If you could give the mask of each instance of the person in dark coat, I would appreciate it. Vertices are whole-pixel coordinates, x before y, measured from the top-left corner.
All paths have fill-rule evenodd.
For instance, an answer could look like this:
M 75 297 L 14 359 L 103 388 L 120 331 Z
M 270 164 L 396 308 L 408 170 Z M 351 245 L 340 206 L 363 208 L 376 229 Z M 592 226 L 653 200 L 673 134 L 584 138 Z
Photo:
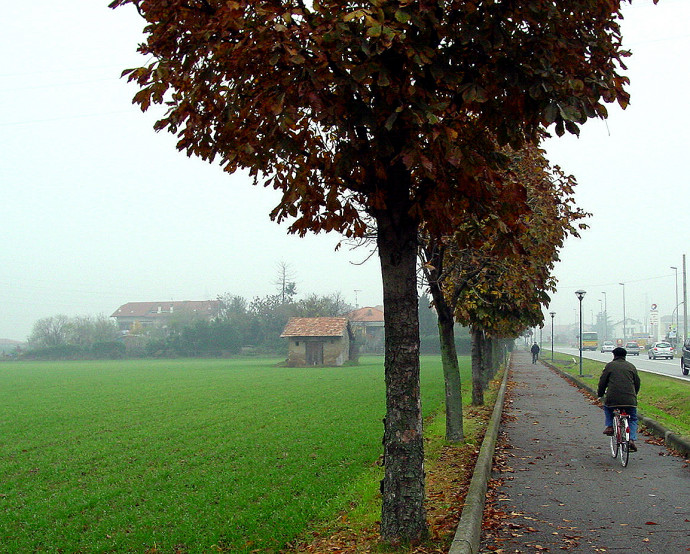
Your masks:
M 535 364 L 538 358 L 539 352 L 540 352 L 540 348 L 536 342 L 532 345 L 532 346 L 530 350 L 532 354 L 532 363 Z
M 637 414 L 637 394 L 640 388 L 640 379 L 636 367 L 626 360 L 627 351 L 621 347 L 617 347 L 612 351 L 614 358 L 604 368 L 598 384 L 598 397 L 603 399 L 605 418 L 605 428 L 603 434 L 613 436 L 613 408 L 624 408 L 630 417 L 630 451 L 636 451 L 637 447 L 634 442 L 637 438 L 638 419 Z

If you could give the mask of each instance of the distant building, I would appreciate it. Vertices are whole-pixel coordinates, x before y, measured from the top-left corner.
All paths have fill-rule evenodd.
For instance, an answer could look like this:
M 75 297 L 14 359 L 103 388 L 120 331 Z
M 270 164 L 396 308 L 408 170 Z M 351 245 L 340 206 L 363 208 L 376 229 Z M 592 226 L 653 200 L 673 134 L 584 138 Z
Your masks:
M 15 355 L 21 352 L 24 347 L 26 347 L 26 342 L 14 340 L 10 339 L 0 338 L 0 355 L 6 355 L 11 354 Z
M 383 352 L 385 335 L 384 327 L 385 325 L 383 307 L 364 307 L 354 310 L 346 315 L 350 322 L 354 336 L 360 346 L 360 351 L 365 352 L 376 353 Z
M 204 301 L 178 301 L 156 302 L 130 302 L 123 305 L 110 316 L 116 319 L 119 329 L 126 334 L 136 328 L 145 328 L 153 326 L 164 326 L 175 317 L 196 317 L 211 320 L 218 314 L 221 302 L 217 300 L 208 300 Z
M 644 323 L 638 320 L 628 317 L 625 318 L 625 326 L 622 320 L 614 322 L 609 331 L 609 336 L 616 340 L 620 340 L 622 342 L 624 338 L 629 340 L 633 340 L 633 336 L 644 334 L 647 335 Z
M 357 357 L 350 324 L 347 318 L 329 317 L 305 318 L 294 317 L 289 320 L 280 337 L 288 339 L 288 352 L 287 365 L 291 367 L 322 366 L 341 366 L 347 361 Z

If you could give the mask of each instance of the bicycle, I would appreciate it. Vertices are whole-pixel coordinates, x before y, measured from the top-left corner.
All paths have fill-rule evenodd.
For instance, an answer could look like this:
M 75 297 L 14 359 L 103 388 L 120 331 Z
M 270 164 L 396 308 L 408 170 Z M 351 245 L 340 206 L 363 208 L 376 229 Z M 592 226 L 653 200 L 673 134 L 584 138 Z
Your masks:
M 626 467 L 628 463 L 630 449 L 629 448 L 630 434 L 629 415 L 623 410 L 614 407 L 613 412 L 613 433 L 610 438 L 610 447 L 612 458 L 620 457 L 621 466 Z

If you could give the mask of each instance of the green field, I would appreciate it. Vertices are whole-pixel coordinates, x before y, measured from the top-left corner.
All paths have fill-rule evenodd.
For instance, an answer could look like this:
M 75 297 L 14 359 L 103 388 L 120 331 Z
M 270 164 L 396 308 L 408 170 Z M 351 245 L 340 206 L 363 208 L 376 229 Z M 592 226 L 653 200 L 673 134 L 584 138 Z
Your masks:
M 363 358 L 358 367 L 301 369 L 278 367 L 276 359 L 47 362 L 14 362 L 0 365 L 0 552 L 209 552 L 218 549 L 235 552 L 273 552 L 301 533 L 310 522 L 328 519 L 351 503 L 354 483 L 368 473 L 376 480 L 372 469 L 381 453 L 382 421 L 385 411 L 382 358 Z M 443 410 L 443 376 L 438 357 L 422 358 L 422 397 L 425 416 Z M 461 360 L 464 381 L 469 383 L 469 359 Z

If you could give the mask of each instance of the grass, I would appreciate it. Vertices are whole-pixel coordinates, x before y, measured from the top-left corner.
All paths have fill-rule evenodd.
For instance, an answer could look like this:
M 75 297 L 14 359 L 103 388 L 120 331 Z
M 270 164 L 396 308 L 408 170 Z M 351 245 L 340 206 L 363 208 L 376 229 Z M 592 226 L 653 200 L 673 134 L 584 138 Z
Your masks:
M 677 434 L 690 436 L 690 404 L 688 400 L 690 396 L 690 382 L 640 371 L 641 387 L 638 397 L 638 407 L 640 413 L 657 421 Z M 579 365 L 572 362 L 572 356 L 565 358 L 555 359 L 554 365 L 585 383 L 596 391 L 599 379 L 605 363 L 583 358 L 583 375 L 592 377 L 579 377 Z M 550 355 L 546 355 L 543 360 L 550 361 Z
M 424 423 L 427 521 L 429 525 L 429 538 L 419 544 L 394 546 L 382 543 L 378 534 L 381 509 L 381 499 L 377 485 L 383 474 L 383 469 L 378 467 L 372 468 L 373 473 L 360 476 L 353 488 L 354 495 L 350 505 L 335 518 L 315 523 L 284 552 L 292 554 L 312 554 L 316 552 L 347 552 L 353 554 L 385 553 L 390 554 L 428 554 L 432 552 L 447 552 L 455 534 L 467 487 L 471 478 L 480 444 L 496 399 L 502 374 L 492 381 L 484 394 L 485 404 L 479 407 L 471 406 L 471 372 L 469 356 L 459 359 L 463 391 L 463 425 L 465 437 L 465 443 L 448 443 L 445 439 L 445 414 L 441 411 L 426 418 Z
M 208 552 L 214 550 L 275 552 L 316 521 L 329 520 L 352 503 L 353 498 L 366 498 L 361 513 L 371 515 L 380 468 L 374 464 L 381 454 L 382 420 L 386 408 L 381 358 L 363 358 L 358 367 L 305 369 L 276 367 L 277 360 L 190 360 L 95 362 L 23 362 L 0 364 L 0 538 L 1 547 L 12 552 Z M 422 358 L 422 396 L 425 417 L 443 412 L 443 378 L 439 358 Z M 469 382 L 469 362 L 463 364 L 464 381 Z

